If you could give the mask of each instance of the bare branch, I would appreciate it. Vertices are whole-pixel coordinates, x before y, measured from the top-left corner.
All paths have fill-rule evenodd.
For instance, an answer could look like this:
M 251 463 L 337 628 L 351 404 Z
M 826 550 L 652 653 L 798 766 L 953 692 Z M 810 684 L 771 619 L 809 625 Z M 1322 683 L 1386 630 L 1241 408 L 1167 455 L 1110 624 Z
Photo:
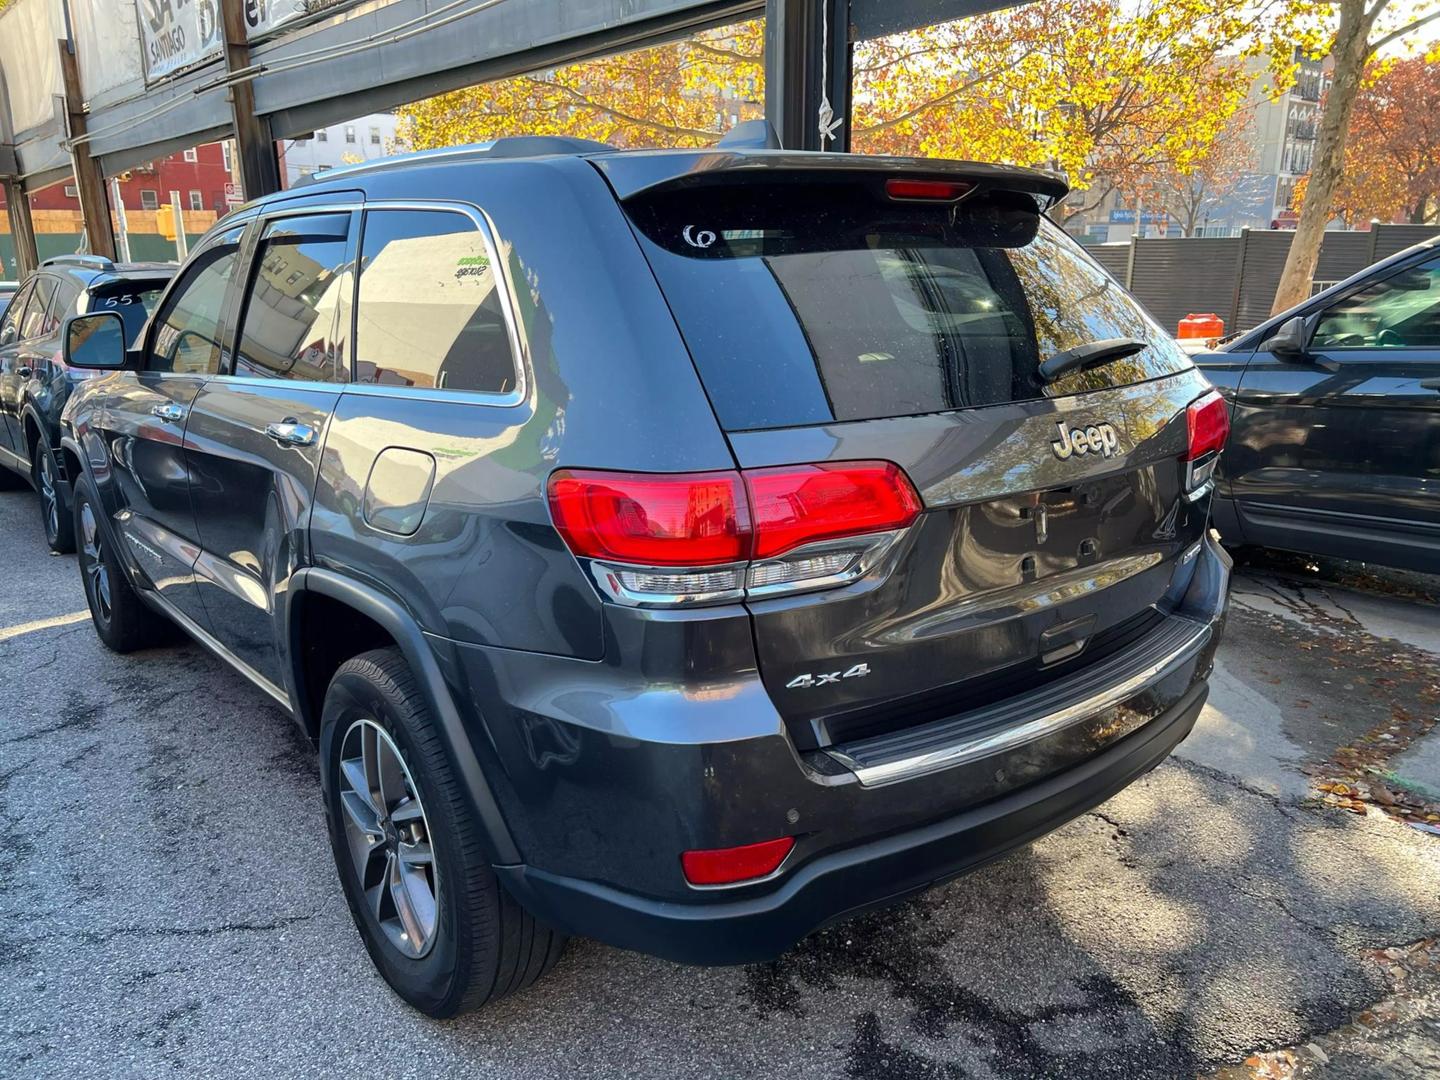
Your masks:
M 1440 17 L 1440 8 L 1435 11 L 1415 20 L 1409 24 L 1394 31 L 1384 36 L 1369 46 L 1367 56 L 1373 55 L 1381 49 L 1432 21 Z

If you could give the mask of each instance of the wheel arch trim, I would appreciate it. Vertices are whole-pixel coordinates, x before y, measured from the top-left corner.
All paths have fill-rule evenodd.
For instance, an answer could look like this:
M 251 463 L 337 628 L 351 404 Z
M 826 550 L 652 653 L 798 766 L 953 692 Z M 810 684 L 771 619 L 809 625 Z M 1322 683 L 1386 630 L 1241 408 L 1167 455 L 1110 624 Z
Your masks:
M 413 671 L 451 753 L 451 758 L 490 844 L 492 857 L 497 864 L 520 864 L 521 856 L 475 752 L 440 667 L 417 622 L 396 600 L 361 582 L 326 568 L 308 567 L 297 570 L 289 585 L 293 596 L 306 591 L 322 594 L 348 605 L 376 622 L 390 634 Z M 292 676 L 297 692 L 304 684 L 296 650 L 292 650 Z M 290 634 L 295 634 L 295 620 L 291 619 Z

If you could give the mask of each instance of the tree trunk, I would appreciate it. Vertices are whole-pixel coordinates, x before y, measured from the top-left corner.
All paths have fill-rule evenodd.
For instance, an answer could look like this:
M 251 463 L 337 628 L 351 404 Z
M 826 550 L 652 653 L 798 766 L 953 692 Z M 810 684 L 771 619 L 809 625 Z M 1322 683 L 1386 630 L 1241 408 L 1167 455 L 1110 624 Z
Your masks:
M 1272 308 L 1275 315 L 1308 298 L 1323 236 L 1343 170 L 1345 141 L 1368 51 L 1368 37 L 1371 21 L 1365 12 L 1363 0 L 1342 0 L 1340 22 L 1332 52 L 1334 62 L 1331 86 L 1326 96 L 1303 205 Z

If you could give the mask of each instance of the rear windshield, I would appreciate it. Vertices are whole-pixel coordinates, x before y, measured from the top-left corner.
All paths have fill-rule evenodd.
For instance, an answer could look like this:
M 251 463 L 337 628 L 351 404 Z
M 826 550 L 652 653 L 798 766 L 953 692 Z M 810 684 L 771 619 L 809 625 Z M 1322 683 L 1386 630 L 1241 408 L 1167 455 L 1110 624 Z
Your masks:
M 954 205 L 886 199 L 882 185 L 851 182 L 717 185 L 645 195 L 626 204 L 724 428 L 742 430 L 904 416 L 1073 394 L 1164 376 L 1191 366 L 1183 352 L 1078 245 L 1039 213 L 1032 196 L 978 192 Z M 1094 341 L 1122 337 L 1144 339 L 1151 347 L 1133 356 L 1044 385 L 1037 376 L 1038 364 L 1055 353 Z
M 120 315 L 125 325 L 127 345 L 133 347 L 137 342 L 147 319 L 157 304 L 166 284 L 162 281 L 152 282 L 147 281 L 114 284 L 98 287 L 90 299 L 89 310 L 93 312 L 114 311 Z

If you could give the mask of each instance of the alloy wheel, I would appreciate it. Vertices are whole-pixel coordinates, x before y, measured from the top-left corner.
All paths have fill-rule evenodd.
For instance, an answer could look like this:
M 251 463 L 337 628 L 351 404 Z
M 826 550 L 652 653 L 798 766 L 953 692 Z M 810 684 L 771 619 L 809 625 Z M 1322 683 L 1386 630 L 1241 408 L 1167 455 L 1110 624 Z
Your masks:
M 37 472 L 47 539 L 53 543 L 59 535 L 59 503 L 54 465 L 52 455 L 42 447 L 36 447 L 39 455 Z
M 417 788 L 400 751 L 387 732 L 371 718 L 361 718 L 350 725 L 342 741 L 340 759 L 340 801 L 351 862 L 367 906 L 391 944 L 406 957 L 416 960 L 426 955 L 434 944 L 438 922 L 439 880 L 431 843 L 431 834 Z
M 80 507 L 80 518 L 82 535 L 80 561 L 89 593 L 94 602 L 97 614 L 103 622 L 109 622 L 112 612 L 112 600 L 110 576 L 103 554 L 103 543 L 92 505 L 87 499 Z

